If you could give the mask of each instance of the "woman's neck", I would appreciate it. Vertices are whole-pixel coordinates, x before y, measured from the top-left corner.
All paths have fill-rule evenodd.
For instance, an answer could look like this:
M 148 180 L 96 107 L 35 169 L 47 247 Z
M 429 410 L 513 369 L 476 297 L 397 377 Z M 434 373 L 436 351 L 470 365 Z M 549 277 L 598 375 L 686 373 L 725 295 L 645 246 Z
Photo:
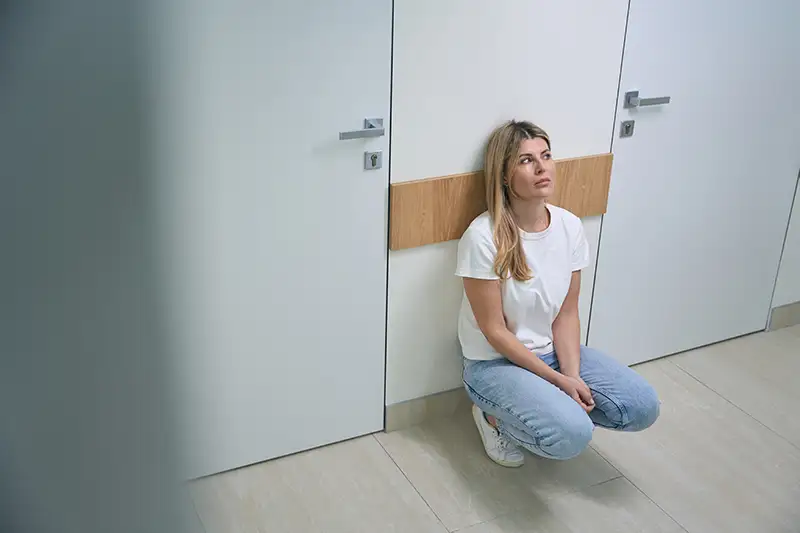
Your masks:
M 544 199 L 537 199 L 533 200 L 512 200 L 511 208 L 517 225 L 525 232 L 534 233 L 544 231 L 550 224 L 549 213 Z

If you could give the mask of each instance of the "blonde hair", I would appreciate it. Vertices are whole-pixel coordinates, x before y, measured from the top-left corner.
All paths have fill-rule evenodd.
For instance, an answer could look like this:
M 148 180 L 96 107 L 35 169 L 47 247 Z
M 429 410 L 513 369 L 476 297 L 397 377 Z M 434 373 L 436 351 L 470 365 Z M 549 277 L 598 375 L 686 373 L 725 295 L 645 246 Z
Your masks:
M 486 150 L 484 167 L 487 205 L 493 224 L 493 237 L 497 252 L 494 264 L 494 270 L 501 280 L 511 277 L 519 281 L 526 281 L 533 277 L 526 260 L 518 227 L 511 211 L 510 196 L 515 196 L 511 186 L 510 179 L 517 164 L 517 158 L 522 141 L 528 139 L 542 138 L 550 149 L 550 138 L 544 130 L 530 122 L 512 120 L 502 125 L 493 131 L 489 138 Z

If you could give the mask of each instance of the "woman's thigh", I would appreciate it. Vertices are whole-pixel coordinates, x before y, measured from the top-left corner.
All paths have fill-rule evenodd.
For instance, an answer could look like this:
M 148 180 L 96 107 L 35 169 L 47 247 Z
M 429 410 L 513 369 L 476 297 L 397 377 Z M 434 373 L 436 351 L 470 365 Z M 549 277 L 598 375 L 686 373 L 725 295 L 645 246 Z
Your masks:
M 464 382 L 468 393 L 475 404 L 485 412 L 497 418 L 499 431 L 533 452 L 549 458 L 566 459 L 578 454 L 590 443 L 593 426 L 592 422 L 580 405 L 558 388 L 531 372 L 515 365 L 504 358 L 488 361 L 465 361 Z
M 580 376 L 591 390 L 596 405 L 590 416 L 598 426 L 616 430 L 631 431 L 643 430 L 653 424 L 659 415 L 659 402 L 656 392 L 648 382 L 635 371 L 597 350 L 581 346 Z

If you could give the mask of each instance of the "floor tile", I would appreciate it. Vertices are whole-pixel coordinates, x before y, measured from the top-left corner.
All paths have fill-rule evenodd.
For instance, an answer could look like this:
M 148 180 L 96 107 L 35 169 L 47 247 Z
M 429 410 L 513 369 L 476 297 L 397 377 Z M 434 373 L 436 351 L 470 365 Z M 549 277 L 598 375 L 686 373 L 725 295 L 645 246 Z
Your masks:
M 351 533 L 406 532 L 443 533 L 445 529 L 373 437 L 368 436 L 198 480 L 191 487 L 197 510 L 208 533 L 302 532 Z
M 206 533 L 205 529 L 199 517 L 193 508 L 192 508 L 188 514 L 187 521 L 187 525 L 189 533 Z
M 451 418 L 391 433 L 375 435 L 422 496 L 445 525 L 453 530 L 490 520 L 498 516 L 530 506 L 533 500 L 580 489 L 618 477 L 619 473 L 592 449 L 577 458 L 566 462 L 547 460 L 527 455 L 525 467 L 515 469 L 504 468 L 493 463 L 486 456 L 468 409 L 461 409 Z
M 205 533 L 205 529 L 196 511 L 191 492 L 191 482 L 187 482 L 183 484 L 178 493 L 178 507 L 181 514 L 182 528 L 180 531 L 184 531 L 188 533 Z
M 533 500 L 528 508 L 459 531 L 459 533 L 586 533 L 684 533 L 683 529 L 629 482 L 622 477 L 608 482 L 547 500 Z
M 800 390 L 798 378 L 800 374 L 800 327 L 761 333 L 706 347 L 673 357 L 671 361 L 768 427 L 800 447 L 800 417 L 797 410 L 800 405 Z
M 800 450 L 762 425 L 696 380 L 669 360 L 660 360 L 636 368 L 657 389 L 662 401 L 662 414 L 656 425 L 638 435 L 596 431 L 593 446 L 608 459 L 634 484 L 691 533 L 762 533 L 797 532 L 800 527 Z

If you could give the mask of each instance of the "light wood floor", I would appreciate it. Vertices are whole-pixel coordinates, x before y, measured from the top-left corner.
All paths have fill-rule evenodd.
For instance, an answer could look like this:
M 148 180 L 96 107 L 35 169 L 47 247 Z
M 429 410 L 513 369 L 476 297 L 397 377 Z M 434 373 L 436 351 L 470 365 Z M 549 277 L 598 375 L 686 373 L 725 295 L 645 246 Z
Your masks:
M 388 434 L 369 436 L 195 481 L 190 488 L 197 516 L 197 530 L 205 533 L 282 532 L 378 533 L 382 532 L 557 533 L 657 532 L 724 533 L 800 532 L 800 326 L 756 334 L 635 367 L 659 390 L 663 413 L 654 427 L 640 434 L 619 434 L 597 429 L 591 449 L 570 462 L 547 461 L 528 455 L 523 469 L 506 469 L 495 465 L 486 458 L 467 410 L 451 418 Z

